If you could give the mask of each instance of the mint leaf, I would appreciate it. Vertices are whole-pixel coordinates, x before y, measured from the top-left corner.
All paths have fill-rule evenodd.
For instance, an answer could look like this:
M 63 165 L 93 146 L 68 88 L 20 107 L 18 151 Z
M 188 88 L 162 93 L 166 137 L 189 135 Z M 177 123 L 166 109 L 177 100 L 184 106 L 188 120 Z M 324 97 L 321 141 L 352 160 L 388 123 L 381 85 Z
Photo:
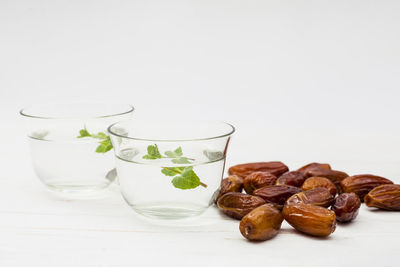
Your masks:
M 161 171 L 164 175 L 169 176 L 177 176 L 175 175 L 180 174 L 184 171 L 185 167 L 162 167 L 162 170 Z
M 90 134 L 86 128 L 79 130 L 80 134 L 81 135 L 76 138 L 91 137 L 96 139 L 100 139 L 99 144 L 96 149 L 96 152 L 99 153 L 105 153 L 112 149 L 113 147 L 111 140 L 109 136 L 102 132 L 100 132 L 96 134 Z
M 200 185 L 207 188 L 207 185 L 201 182 L 200 179 L 194 171 L 192 166 L 188 167 L 160 167 L 162 168 L 161 172 L 167 176 L 174 177 L 171 181 L 175 188 L 184 189 L 192 189 L 197 187 Z M 166 156 L 162 156 L 156 144 L 147 146 L 147 154 L 142 157 L 144 159 L 148 159 L 150 160 L 163 158 L 167 158 L 171 159 L 172 163 L 179 164 L 187 164 L 191 163 L 191 160 L 194 161 L 194 159 L 183 157 L 182 147 L 179 147 L 173 151 L 165 151 L 164 154 Z
M 180 148 L 179 146 L 175 151 L 174 149 L 174 153 L 179 156 L 182 156 L 183 155 L 182 150 L 181 146 Z
M 172 158 L 176 158 L 178 156 L 172 151 L 166 151 L 164 154 L 168 157 Z
M 96 134 L 90 134 L 86 128 L 80 130 L 80 136 L 79 136 L 76 138 L 90 137 L 98 139 L 105 139 L 109 138 L 109 136 L 102 132 L 100 132 Z
M 96 148 L 96 152 L 99 153 L 105 153 L 107 148 L 106 147 L 105 145 L 101 144 Z
M 106 133 L 100 132 L 96 134 L 94 134 L 90 135 L 94 138 L 101 139 L 105 139 L 109 137 L 105 134 Z
M 176 150 L 172 151 L 166 151 L 164 154 L 168 157 L 173 158 L 177 158 L 182 156 L 182 148 L 180 147 L 179 146 Z
M 99 153 L 103 153 L 107 152 L 113 148 L 113 146 L 109 137 L 105 140 L 100 142 L 100 145 L 96 148 L 96 152 Z
M 184 157 L 181 157 L 179 158 L 174 159 L 170 160 L 174 163 L 179 164 L 188 164 L 191 162 L 187 159 L 189 158 Z
M 171 181 L 174 186 L 174 187 L 185 190 L 188 189 L 192 189 L 198 187 L 201 183 L 199 178 L 193 170 L 192 167 L 185 167 L 181 175 L 175 176 L 173 180 Z
M 159 151 L 158 148 L 158 147 L 155 143 L 154 147 L 153 145 L 149 145 L 147 148 L 147 152 L 148 154 L 143 156 L 142 158 L 145 159 L 158 159 L 162 158 L 162 156 Z
M 189 158 L 185 157 L 182 157 L 183 153 L 182 154 L 182 149 L 183 148 L 179 147 L 173 151 L 167 151 L 164 153 L 168 158 L 172 158 L 171 162 L 178 164 L 188 164 L 190 163 Z
M 80 132 L 80 136 L 76 137 L 78 138 L 89 137 L 91 136 L 89 132 L 88 132 L 86 128 L 85 129 L 81 129 Z

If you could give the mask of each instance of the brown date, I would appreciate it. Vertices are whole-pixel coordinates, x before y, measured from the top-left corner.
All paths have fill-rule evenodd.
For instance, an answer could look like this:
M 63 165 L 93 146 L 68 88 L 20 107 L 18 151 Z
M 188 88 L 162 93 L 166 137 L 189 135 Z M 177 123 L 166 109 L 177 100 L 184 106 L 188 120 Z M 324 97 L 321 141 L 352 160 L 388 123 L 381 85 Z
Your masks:
M 396 184 L 384 184 L 386 185 L 381 185 L 373 189 L 364 197 L 364 201 L 367 206 L 372 207 L 376 207 L 382 209 L 389 210 L 400 211 L 400 185 Z
M 276 162 L 260 162 L 241 164 L 233 166 L 228 169 L 228 174 L 231 175 L 237 175 L 242 178 L 246 178 L 245 177 L 253 172 L 261 171 L 264 172 L 268 172 L 278 177 L 282 174 L 288 171 L 288 167 L 284 164 L 281 162 L 274 161 Z
M 244 182 L 243 183 L 244 189 L 248 194 L 252 194 L 254 190 L 268 185 L 274 185 L 277 179 L 276 176 L 268 172 L 253 172 L 244 178 Z
M 241 219 L 243 217 L 252 210 L 257 207 L 266 203 L 263 199 L 259 197 L 241 193 L 237 192 L 228 192 L 222 196 L 218 199 L 217 204 L 220 210 L 230 217 L 237 219 Z
M 283 174 L 277 179 L 276 184 L 277 185 L 288 185 L 297 187 L 301 187 L 306 178 L 304 174 L 302 172 L 298 171 L 290 171 L 292 172 L 287 172 Z
M 336 220 L 340 222 L 348 222 L 356 218 L 358 214 L 359 209 L 361 205 L 361 202 L 358 196 L 354 193 L 341 193 L 335 200 L 335 202 L 332 208 L 336 215 Z
M 310 189 L 310 190 L 297 193 L 291 196 L 286 202 L 287 205 L 296 204 L 300 203 L 316 205 L 318 206 L 327 207 L 331 206 L 334 200 L 334 196 L 330 193 L 328 189 L 321 187 L 316 187 L 318 188 Z
M 309 204 L 298 203 L 300 204 L 285 205 L 282 212 L 285 220 L 292 226 L 297 230 L 310 235 L 323 237 L 329 235 L 335 231 L 336 225 L 335 213 L 329 209 Z
M 331 166 L 329 164 L 325 163 L 318 163 L 314 162 L 306 165 L 298 169 L 297 171 L 302 172 L 304 175 L 309 171 L 313 169 L 326 169 L 330 170 L 331 168 Z
M 283 219 L 281 212 L 272 204 L 265 204 L 256 208 L 251 211 L 245 216 L 241 220 L 239 228 L 242 235 L 249 240 L 254 241 L 262 241 L 270 239 L 278 234 L 279 230 L 280 230 Z
M 383 184 L 393 184 L 393 182 L 388 179 L 378 176 L 367 174 L 364 174 L 360 175 L 356 175 L 348 177 L 342 181 L 341 181 L 340 185 L 342 189 L 343 192 L 348 193 L 352 193 L 350 192 L 356 193 L 359 197 L 362 202 L 364 197 L 370 190 L 371 190 L 376 187 Z
M 227 176 L 229 177 L 223 179 L 221 182 L 220 190 L 218 195 L 217 200 L 223 195 L 229 192 L 241 192 L 243 188 L 243 179 L 238 176 L 234 175 L 230 176 Z
M 336 195 L 337 190 L 335 185 L 332 181 L 327 178 L 323 177 L 311 177 L 307 179 L 306 179 L 301 188 L 304 191 L 309 190 L 315 188 L 322 187 L 328 189 L 330 193 L 334 196 Z
M 312 169 L 314 170 L 309 170 L 306 174 L 307 177 L 324 177 L 330 180 L 338 187 L 341 181 L 349 176 L 347 173 L 341 171 L 325 169 Z
M 270 185 L 272 186 L 267 186 L 257 189 L 253 192 L 253 195 L 260 197 L 266 201 L 266 202 L 273 203 L 280 205 L 284 205 L 285 201 L 291 196 L 297 193 L 302 191 L 298 188 L 293 186 L 283 185 Z

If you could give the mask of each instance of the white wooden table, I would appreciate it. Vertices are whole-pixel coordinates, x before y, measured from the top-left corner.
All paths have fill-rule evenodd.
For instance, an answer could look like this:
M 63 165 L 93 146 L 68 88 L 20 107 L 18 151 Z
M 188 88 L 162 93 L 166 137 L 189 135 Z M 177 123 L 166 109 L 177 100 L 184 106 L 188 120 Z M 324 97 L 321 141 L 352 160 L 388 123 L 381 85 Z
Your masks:
M 22 127 L 16 123 L 11 126 L 15 131 L 2 133 L 3 149 L 1 160 L 3 169 L 0 184 L 0 267 L 27 266 L 121 267 L 126 266 L 356 266 L 399 266 L 398 257 L 400 234 L 400 213 L 369 210 L 363 206 L 356 220 L 352 224 L 338 226 L 334 234 L 324 239 L 310 237 L 297 232 L 284 222 L 280 234 L 270 241 L 259 243 L 248 242 L 241 235 L 238 229 L 239 222 L 221 215 L 214 206 L 197 219 L 181 225 L 167 226 L 153 224 L 137 216 L 124 202 L 115 185 L 99 199 L 70 200 L 57 197 L 46 191 L 34 174 L 30 164 L 30 159 Z M 232 145 L 229 165 L 243 161 L 236 152 L 245 150 L 240 133 Z M 368 167 L 375 171 L 384 170 L 379 174 L 398 175 L 397 164 L 380 162 L 376 167 L 371 162 Z M 352 173 L 366 165 L 353 161 L 336 161 L 337 166 Z M 263 152 L 256 152 L 252 157 L 260 159 Z

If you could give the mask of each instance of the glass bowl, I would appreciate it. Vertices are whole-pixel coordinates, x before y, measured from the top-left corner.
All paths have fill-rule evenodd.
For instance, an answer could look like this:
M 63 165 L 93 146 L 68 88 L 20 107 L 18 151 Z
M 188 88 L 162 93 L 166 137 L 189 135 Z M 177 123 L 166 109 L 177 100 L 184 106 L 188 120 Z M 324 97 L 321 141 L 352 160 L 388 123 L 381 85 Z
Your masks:
M 97 103 L 65 103 L 63 104 L 49 104 L 26 108 L 20 111 L 26 122 L 33 165 L 36 174 L 46 187 L 53 191 L 69 193 L 81 193 L 85 194 L 95 192 L 108 187 L 116 177 L 114 158 L 112 152 L 108 152 L 113 148 L 109 137 L 106 133 L 109 125 L 115 122 L 131 118 L 134 108 L 128 105 Z
M 108 128 L 114 148 L 116 159 L 116 166 L 122 195 L 128 204 L 138 213 L 151 218 L 168 219 L 178 219 L 201 214 L 213 203 L 213 199 L 219 187 L 223 175 L 227 150 L 230 138 L 235 129 L 232 125 L 221 122 L 205 122 L 163 121 L 159 122 L 130 120 L 113 124 Z

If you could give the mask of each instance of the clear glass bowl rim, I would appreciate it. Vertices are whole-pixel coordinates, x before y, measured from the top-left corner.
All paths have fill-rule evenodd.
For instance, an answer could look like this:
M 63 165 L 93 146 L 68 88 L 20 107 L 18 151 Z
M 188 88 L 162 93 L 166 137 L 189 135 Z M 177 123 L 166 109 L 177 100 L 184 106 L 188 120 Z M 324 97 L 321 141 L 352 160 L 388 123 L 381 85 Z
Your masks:
M 127 139 L 140 141 L 161 142 L 178 142 L 197 141 L 201 141 L 217 139 L 225 137 L 232 135 L 235 131 L 235 127 L 231 124 L 223 121 L 217 121 L 202 121 L 200 122 L 217 123 L 223 124 L 230 127 L 230 131 L 226 133 L 220 135 L 202 138 L 193 138 L 173 139 L 156 139 L 138 138 L 131 136 L 122 135 L 112 131 L 112 127 L 120 123 L 122 122 L 116 122 L 110 125 L 107 129 L 108 133 L 114 136 Z
M 106 118 L 123 115 L 128 114 L 134 111 L 136 109 L 130 104 L 120 104 L 122 107 L 122 105 L 127 107 L 127 110 L 122 112 L 111 113 L 102 115 L 94 116 L 40 116 L 31 114 L 30 115 L 28 111 L 33 108 L 36 107 L 35 105 L 26 107 L 21 109 L 19 112 L 21 116 L 29 118 L 40 119 L 55 119 L 59 120 L 68 119 L 82 119 L 80 118 L 97 119 Z M 94 102 L 88 102 L 84 104 L 106 104 L 108 103 Z M 78 104 L 76 103 L 61 103 L 64 104 Z M 81 104 L 83 103 L 78 103 Z

